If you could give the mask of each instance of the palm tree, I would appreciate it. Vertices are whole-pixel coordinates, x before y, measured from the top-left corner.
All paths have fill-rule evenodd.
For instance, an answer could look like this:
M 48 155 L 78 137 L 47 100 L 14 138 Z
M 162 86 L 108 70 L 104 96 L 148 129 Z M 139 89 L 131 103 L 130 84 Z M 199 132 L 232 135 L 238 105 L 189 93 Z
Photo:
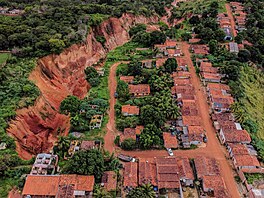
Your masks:
M 156 194 L 154 190 L 152 185 L 149 183 L 145 184 L 143 184 L 140 188 L 142 192 L 145 196 L 146 197 L 151 198 L 155 198 L 156 196 Z
M 231 107 L 232 112 L 234 115 L 237 122 L 243 123 L 245 120 L 245 113 L 243 108 L 239 102 L 236 102 L 232 104 Z
M 69 137 L 63 136 L 59 136 L 57 143 L 57 147 L 58 151 L 62 153 L 63 155 L 64 157 L 67 152 L 70 146 L 70 141 Z
M 95 185 L 94 192 L 93 193 L 93 197 L 98 198 L 111 198 L 112 197 L 106 190 L 102 188 L 98 185 Z

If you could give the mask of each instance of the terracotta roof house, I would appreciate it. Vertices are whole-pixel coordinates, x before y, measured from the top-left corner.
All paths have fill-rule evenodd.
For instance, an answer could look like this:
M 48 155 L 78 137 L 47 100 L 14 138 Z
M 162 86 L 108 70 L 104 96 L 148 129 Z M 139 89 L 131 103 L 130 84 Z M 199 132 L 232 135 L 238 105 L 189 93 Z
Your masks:
M 177 77 L 176 77 L 172 80 L 174 80 L 174 85 L 191 85 L 191 83 L 190 79 L 186 79 L 185 77 L 185 79 Z
M 217 74 L 218 72 L 218 68 L 217 67 L 207 66 L 202 66 L 204 65 L 200 66 L 200 72 L 209 73 Z
M 210 90 L 223 90 L 230 91 L 230 87 L 228 85 L 219 83 L 209 83 L 207 84 L 207 88 L 208 92 Z
M 159 68 L 164 65 L 165 61 L 166 63 L 167 58 L 160 58 L 156 59 L 156 67 Z
M 248 155 L 249 153 L 249 151 L 247 147 L 245 146 L 247 145 L 241 144 L 228 143 L 227 148 L 230 156 L 233 157 L 235 155 Z
M 202 78 L 205 82 L 209 82 L 220 83 L 221 79 L 221 75 L 217 73 L 216 73 L 200 72 Z
M 157 181 L 157 170 L 156 163 L 154 159 L 155 158 L 140 158 L 139 161 L 138 169 L 140 170 L 138 172 L 139 176 L 139 185 L 150 183 L 151 184 L 155 187 L 158 186 Z
M 220 168 L 219 164 L 216 160 L 215 158 L 211 158 L 202 156 L 198 157 L 197 156 L 194 160 L 195 168 L 198 180 L 199 178 L 200 180 L 203 176 L 210 175 L 220 175 Z
M 221 128 L 219 133 L 220 139 L 222 144 L 227 143 L 241 143 L 248 144 L 252 141 L 251 140 L 249 133 L 245 130 L 241 130 L 233 129 L 230 130 Z
M 188 42 L 192 44 L 198 43 L 202 40 L 198 38 L 191 38 L 191 40 L 190 38 Z
M 193 185 L 194 176 L 190 165 L 189 160 L 188 158 L 172 157 L 157 157 L 156 160 L 157 171 L 158 187 L 160 189 L 164 188 L 167 189 L 179 189 L 181 185 L 181 181 L 182 181 L 182 185 L 189 186 Z
M 182 51 L 179 49 L 167 49 L 168 56 L 171 57 L 177 57 L 182 55 Z
M 58 157 L 59 156 L 50 154 L 42 153 L 40 154 L 38 154 L 32 167 L 30 174 L 33 175 L 43 175 L 54 174 L 56 168 L 58 164 Z
M 259 168 L 261 167 L 259 162 L 256 156 L 248 155 L 235 155 L 232 157 L 233 161 L 234 164 L 237 169 L 252 169 Z
M 191 145 L 197 145 L 197 146 L 202 144 L 203 143 L 203 139 L 205 135 L 205 129 L 200 126 L 188 126 L 188 135 L 189 141 Z
M 74 197 L 78 196 L 83 197 L 92 198 L 92 194 L 94 183 L 94 176 L 74 175 L 58 175 L 46 176 L 28 175 L 26 179 L 22 194 L 24 198 L 25 197 L 31 196 L 32 197 Z
M 177 65 L 178 65 L 177 70 L 180 71 L 187 71 L 188 69 L 187 61 L 185 57 L 176 57 Z
M 205 55 L 209 54 L 209 49 L 207 45 L 191 45 L 191 48 L 190 46 L 191 51 L 195 54 Z
M 81 142 L 80 149 L 83 150 L 90 150 L 96 148 L 96 144 L 94 140 L 88 141 L 89 140 L 85 140 Z
M 230 96 L 230 98 L 224 97 L 211 97 L 212 105 L 211 103 L 211 108 L 215 110 L 215 111 L 219 113 L 223 112 L 227 112 L 230 111 L 230 107 L 233 102 L 232 101 Z
M 140 84 L 136 85 L 129 85 L 129 90 L 130 94 L 134 97 L 139 97 L 146 96 L 150 95 L 150 86 L 147 84 Z
M 136 132 L 135 128 L 125 128 L 123 134 L 121 134 L 120 138 L 121 142 L 125 140 L 126 139 L 131 138 L 135 140 L 136 140 Z
M 209 195 L 210 196 L 217 198 L 230 198 L 232 197 L 228 194 L 225 183 L 222 177 L 217 175 L 207 175 L 202 177 L 202 185 L 203 191 Z
M 212 63 L 211 62 L 207 62 L 203 61 L 200 63 L 200 67 L 213 67 Z
M 171 134 L 172 133 L 164 132 L 163 133 L 164 146 L 167 148 L 178 148 L 178 144 L 176 136 Z
M 132 84 L 134 81 L 134 76 L 121 76 L 120 79 L 121 80 L 129 84 Z
M 175 40 L 171 40 L 167 39 L 164 44 L 168 50 L 169 47 L 170 48 L 177 48 L 177 42 Z
M 201 117 L 199 116 L 182 116 L 182 121 L 184 126 L 200 126 L 201 124 Z
M 122 110 L 122 115 L 125 116 L 130 116 L 139 115 L 139 111 L 140 111 L 139 107 L 135 106 L 133 106 L 129 104 L 130 105 L 123 105 L 122 108 L 121 112 Z
M 181 106 L 181 110 L 182 116 L 198 116 L 198 109 L 196 103 L 196 101 L 194 100 L 189 100 L 183 99 L 182 102 L 182 106 L 180 103 L 179 106 Z
M 190 72 L 186 71 L 180 71 L 176 72 L 173 72 L 171 76 L 174 78 L 190 78 L 191 75 Z
M 164 52 L 166 49 L 166 45 L 162 44 L 155 44 L 154 47 L 155 48 L 159 50 L 160 52 Z
M 123 186 L 126 187 L 130 187 L 128 188 L 133 187 L 131 188 L 136 187 L 138 186 L 138 164 L 134 162 L 127 162 L 129 163 L 125 163 L 124 170 L 124 179 Z
M 117 176 L 115 172 L 113 171 L 108 171 L 104 172 L 104 173 L 101 180 L 101 186 L 102 186 L 108 191 L 116 190 L 117 186 Z
M 209 54 L 209 50 L 201 49 L 194 49 L 193 52 L 194 54 L 201 55 L 208 55 Z
M 194 89 L 193 86 L 177 85 L 178 86 L 174 86 L 171 88 L 172 94 L 190 94 L 194 93 Z

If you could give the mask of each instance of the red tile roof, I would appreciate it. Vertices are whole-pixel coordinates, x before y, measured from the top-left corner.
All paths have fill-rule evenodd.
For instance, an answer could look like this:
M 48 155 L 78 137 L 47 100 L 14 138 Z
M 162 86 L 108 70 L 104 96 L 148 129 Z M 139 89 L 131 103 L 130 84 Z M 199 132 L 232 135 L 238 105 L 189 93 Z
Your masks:
M 229 198 L 230 196 L 227 191 L 225 183 L 222 177 L 214 175 L 215 176 L 209 175 L 211 176 L 204 176 L 202 177 L 203 185 L 203 189 L 209 189 L 214 191 L 214 197 L 219 198 Z
M 200 126 L 188 126 L 188 135 L 189 141 L 198 141 L 203 142 L 203 138 L 205 134 L 205 132 L 204 128 L 203 128 Z
M 235 166 L 237 167 L 246 166 L 260 166 L 260 164 L 256 156 L 248 155 L 234 155 L 233 158 L 235 162 Z
M 130 105 L 123 105 L 122 107 L 122 111 L 123 115 L 124 113 L 128 114 L 139 115 L 139 109 L 140 111 L 139 107 Z
M 249 153 L 248 149 L 247 148 L 244 144 L 237 144 L 229 143 L 228 145 L 231 150 L 232 154 L 235 155 L 248 155 Z
M 225 139 L 226 142 L 237 143 L 247 142 L 251 142 L 251 139 L 249 133 L 245 130 L 240 130 L 233 129 L 229 130 L 223 130 L 223 132 Z
M 73 186 L 73 190 L 85 191 L 89 192 L 93 190 L 94 182 L 94 176 L 72 175 L 40 175 L 42 176 L 34 175 L 28 175 L 26 179 L 25 185 L 22 194 L 25 195 L 46 196 L 55 196 L 59 194 L 63 197 L 63 192 L 62 187 L 65 186 Z
M 197 177 L 200 178 L 201 178 L 206 175 L 220 175 L 220 168 L 219 163 L 215 160 L 217 159 L 207 157 L 199 156 L 201 157 L 197 157 L 194 159 L 195 167 L 197 173 Z
M 223 90 L 230 91 L 230 87 L 227 85 L 219 83 L 208 83 L 207 86 L 208 89 Z
M 189 43 L 197 43 L 201 41 L 201 39 L 197 38 L 191 38 L 193 39 L 189 39 Z
M 183 125 L 186 126 L 197 126 L 201 125 L 201 117 L 199 116 L 182 116 Z
M 139 161 L 139 185 L 150 183 L 154 186 L 157 186 L 157 171 L 156 164 L 154 160 L 154 158 L 140 158 Z
M 185 79 L 177 77 L 175 77 L 174 80 L 174 85 L 191 85 L 191 83 L 190 79 Z
M 156 67 L 158 68 L 162 66 L 163 66 L 167 59 L 168 58 L 158 58 L 156 61 Z
M 168 47 L 176 46 L 177 44 L 177 42 L 173 40 L 166 40 L 164 44 L 165 45 Z
M 167 148 L 176 148 L 178 147 L 178 143 L 175 135 L 171 135 L 173 134 L 167 132 L 163 132 L 164 147 L 165 146 Z
M 91 140 L 93 141 L 89 141 L 83 140 L 85 141 L 82 141 L 80 148 L 80 149 L 87 150 L 92 149 L 95 145 L 95 141 Z
M 129 89 L 130 93 L 137 94 L 150 94 L 150 86 L 147 84 L 140 84 L 136 85 L 129 85 Z
M 200 65 L 200 67 L 212 67 L 212 63 L 210 62 L 206 62 L 202 61 Z
M 127 83 L 132 83 L 134 80 L 134 76 L 121 76 L 120 79 L 121 80 Z
M 174 72 L 172 73 L 172 77 L 175 78 L 175 77 L 178 78 L 190 78 L 191 75 L 190 72 L 184 71 L 177 71 L 179 72 Z
M 135 131 L 137 135 L 140 135 L 144 128 L 145 127 L 141 125 L 137 125 L 139 126 L 136 126 Z
M 124 170 L 124 181 L 123 186 L 126 187 L 137 187 L 138 185 L 138 164 L 134 162 L 127 162 L 129 163 L 125 163 Z
M 178 85 L 177 86 L 173 86 L 172 89 L 172 93 L 175 94 L 175 93 L 178 94 L 180 93 L 185 94 L 190 94 L 194 93 L 194 89 L 193 86 Z
M 194 54 L 198 54 L 205 55 L 209 54 L 209 51 L 204 49 L 194 49 L 193 52 Z
M 121 134 L 120 138 L 121 142 L 128 138 L 132 138 L 132 139 L 136 140 L 136 132 L 135 128 L 125 128 L 123 134 Z
M 218 72 L 218 68 L 209 66 L 200 66 L 200 71 L 203 72 L 217 74 Z
M 104 188 L 108 189 L 106 190 L 108 191 L 115 190 L 117 186 L 117 176 L 115 172 L 113 171 L 108 171 L 104 172 L 104 173 L 102 177 L 101 183 L 104 183 Z
M 178 66 L 187 66 L 187 61 L 185 57 L 177 57 L 176 59 Z
M 214 80 L 219 81 L 221 80 L 221 75 L 220 74 L 210 73 L 205 72 L 201 72 L 201 74 L 202 78 L 210 80 Z
M 198 109 L 196 103 L 196 101 L 194 100 L 189 100 L 183 99 L 182 102 L 182 106 L 181 111 L 183 116 L 197 116 L 198 114 Z

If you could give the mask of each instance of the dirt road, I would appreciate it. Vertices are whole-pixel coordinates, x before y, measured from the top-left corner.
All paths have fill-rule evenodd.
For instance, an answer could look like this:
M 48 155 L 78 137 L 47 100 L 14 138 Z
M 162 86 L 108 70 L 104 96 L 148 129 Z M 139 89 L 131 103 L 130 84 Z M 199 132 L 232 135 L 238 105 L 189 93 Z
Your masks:
M 108 85 L 110 97 L 109 104 L 110 102 L 109 109 L 109 113 L 108 111 L 109 119 L 106 128 L 107 128 L 107 132 L 105 136 L 104 137 L 104 148 L 111 153 L 115 151 L 115 149 L 114 140 L 117 133 L 115 126 L 115 112 L 114 108 L 116 101 L 114 94 L 116 90 L 117 83 L 116 78 L 116 70 L 119 64 L 124 63 L 128 63 L 126 62 L 117 62 L 113 64 L 110 69 L 108 81 Z
M 225 6 L 227 11 L 228 17 L 229 17 L 231 21 L 231 25 L 233 36 L 234 37 L 238 36 L 237 35 L 237 32 L 235 28 L 236 23 L 235 22 L 232 12 L 231 8 L 229 3 L 226 3 Z

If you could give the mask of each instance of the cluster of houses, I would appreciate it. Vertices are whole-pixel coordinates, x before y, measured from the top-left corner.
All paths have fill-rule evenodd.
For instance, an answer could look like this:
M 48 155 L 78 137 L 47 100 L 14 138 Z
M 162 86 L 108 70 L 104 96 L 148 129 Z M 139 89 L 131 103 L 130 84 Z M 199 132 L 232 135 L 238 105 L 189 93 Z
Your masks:
M 227 13 L 219 13 L 217 16 L 217 21 L 221 29 L 225 32 L 225 36 L 224 38 L 225 40 L 229 40 L 229 41 L 233 40 L 233 36 L 234 36 L 232 33 L 231 20 L 229 16 L 228 17 Z
M 174 197 L 183 197 L 183 188 L 188 187 L 194 187 L 195 181 L 199 181 L 199 193 L 200 197 L 205 197 L 210 196 L 220 198 L 227 198 L 229 197 L 224 180 L 223 179 L 220 174 L 220 168 L 218 162 L 213 158 L 209 158 L 201 156 L 190 161 L 187 157 L 168 157 L 146 158 L 139 158 L 138 162 L 129 162 L 124 164 L 123 185 L 124 189 L 126 192 L 143 184 L 150 183 L 154 188 L 157 194 L 164 194 L 172 192 L 174 193 Z
M 236 27 L 235 27 L 238 32 L 245 30 L 246 16 L 247 15 L 245 11 L 244 13 L 244 7 L 241 2 L 230 2 L 230 4 L 233 14 L 236 24 Z
M 235 118 L 231 112 L 231 106 L 234 102 L 234 99 L 231 94 L 229 86 L 221 83 L 221 77 L 222 77 L 219 73 L 218 68 L 212 66 L 212 64 L 208 60 L 204 58 L 205 59 L 196 59 L 196 63 L 200 70 L 200 77 L 206 88 L 206 91 L 211 111 L 211 115 L 213 122 L 215 128 L 218 136 L 221 143 L 226 146 L 233 163 L 242 181 L 246 183 L 246 179 L 243 173 L 264 173 L 264 168 L 262 168 L 257 158 L 257 153 L 251 144 L 251 138 L 248 132 L 241 127 L 240 123 L 236 122 Z M 246 184 L 248 192 L 252 194 L 253 192 L 252 186 Z M 207 78 L 208 74 L 209 75 L 214 78 Z M 252 197 L 257 197 L 255 196 L 249 196 Z
M 176 100 L 179 107 L 181 111 L 181 116 L 178 117 L 175 123 L 172 123 L 171 134 L 163 133 L 164 145 L 167 148 L 176 148 L 179 146 L 183 148 L 190 148 L 191 145 L 202 146 L 205 141 L 206 143 L 206 136 L 204 128 L 201 125 L 201 118 L 199 113 L 193 85 L 192 85 L 190 72 L 188 70 L 187 60 L 185 56 L 181 56 L 176 58 L 177 64 L 178 64 L 177 71 L 172 73 L 172 77 L 175 85 L 171 89 L 172 96 Z M 175 142 L 179 142 L 179 144 L 175 144 Z M 177 137 L 174 135 L 177 134 Z
M 15 9 L 13 9 L 5 7 L 0 7 L 0 13 L 1 15 L 14 16 L 21 15 L 23 12 L 23 10 Z
M 92 198 L 92 195 L 95 181 L 94 176 L 71 174 L 59 174 L 58 157 L 57 155 L 42 153 L 37 155 L 31 171 L 29 175 L 27 175 L 24 187 L 22 193 L 22 197 L 26 198 L 35 197 L 69 197 L 88 198 Z M 68 152 L 69 156 L 73 156 L 76 151 L 81 150 L 87 150 L 97 148 L 101 145 L 98 141 L 83 141 L 73 140 L 70 145 L 69 151 Z M 106 171 L 103 175 L 101 181 L 101 186 L 108 191 L 113 191 L 117 189 L 117 174 L 113 171 Z

